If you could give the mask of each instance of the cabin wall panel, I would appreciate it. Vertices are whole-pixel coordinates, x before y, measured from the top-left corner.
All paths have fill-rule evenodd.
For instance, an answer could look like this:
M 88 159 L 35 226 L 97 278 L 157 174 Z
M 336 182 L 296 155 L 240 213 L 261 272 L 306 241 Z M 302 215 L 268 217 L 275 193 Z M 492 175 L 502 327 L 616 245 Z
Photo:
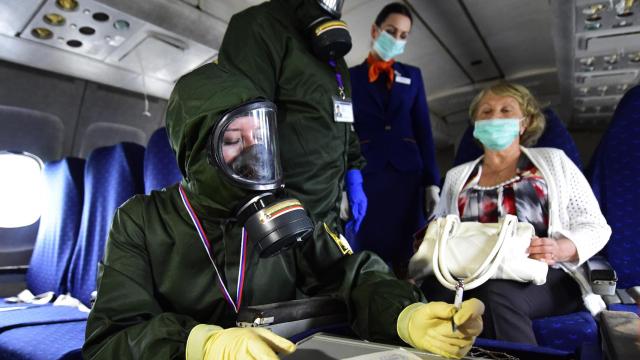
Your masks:
M 0 60 L 0 104 L 36 110 L 56 115 L 62 120 L 64 127 L 63 157 L 81 155 L 82 141 L 86 131 L 92 124 L 100 122 L 114 123 L 133 127 L 146 133 L 146 139 L 159 127 L 164 126 L 164 118 L 167 101 L 149 96 L 149 107 L 150 117 L 142 115 L 145 108 L 143 95 L 70 77 L 7 62 Z M 113 138 L 111 143 L 115 144 L 123 140 L 119 138 Z M 52 157 L 45 160 L 57 160 Z
M 72 149 L 73 133 L 76 126 L 77 118 L 86 82 L 85 81 L 0 61 L 0 104 L 36 110 L 56 115 L 62 120 L 64 127 L 63 154 L 68 155 Z
M 147 135 L 141 145 L 146 146 L 146 142 L 155 129 L 164 125 L 164 117 L 166 101 L 155 98 L 149 98 L 149 112 L 151 116 L 142 115 L 145 109 L 143 95 L 137 94 L 127 91 L 101 85 L 89 83 L 84 98 L 80 112 L 79 119 L 72 152 L 76 156 L 82 156 L 86 151 L 88 145 L 83 143 L 88 128 L 94 123 L 110 123 L 128 126 L 142 131 Z M 122 138 L 109 139 L 109 144 L 115 144 L 129 138 L 124 133 Z M 105 145 L 104 142 L 98 145 Z

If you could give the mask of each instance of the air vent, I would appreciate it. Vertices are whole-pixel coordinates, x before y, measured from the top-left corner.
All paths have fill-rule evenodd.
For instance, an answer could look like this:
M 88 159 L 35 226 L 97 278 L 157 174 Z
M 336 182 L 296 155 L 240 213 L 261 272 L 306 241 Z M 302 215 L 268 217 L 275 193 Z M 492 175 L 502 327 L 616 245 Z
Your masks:
M 27 31 L 23 32 L 20 37 L 93 58 L 99 60 L 103 60 L 114 51 L 136 31 L 142 27 L 142 21 L 92 0 L 75 1 L 71 0 L 47 0 L 42 7 L 27 26 Z M 125 30 L 114 27 L 114 22 L 124 21 L 130 25 Z M 43 33 L 50 33 L 50 36 L 42 36 Z

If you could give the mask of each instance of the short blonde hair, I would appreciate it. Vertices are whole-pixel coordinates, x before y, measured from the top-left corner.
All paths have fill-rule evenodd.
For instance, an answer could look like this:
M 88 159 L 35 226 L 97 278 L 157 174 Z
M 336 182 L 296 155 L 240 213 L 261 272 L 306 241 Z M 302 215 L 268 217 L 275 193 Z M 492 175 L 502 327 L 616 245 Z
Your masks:
M 525 131 L 520 137 L 520 143 L 525 146 L 530 146 L 535 145 L 545 129 L 546 120 L 538 102 L 527 88 L 521 85 L 503 81 L 486 87 L 475 96 L 471 102 L 469 110 L 469 116 L 474 122 L 480 101 L 486 94 L 491 93 L 498 96 L 509 96 L 517 101 L 524 116 L 527 122 Z

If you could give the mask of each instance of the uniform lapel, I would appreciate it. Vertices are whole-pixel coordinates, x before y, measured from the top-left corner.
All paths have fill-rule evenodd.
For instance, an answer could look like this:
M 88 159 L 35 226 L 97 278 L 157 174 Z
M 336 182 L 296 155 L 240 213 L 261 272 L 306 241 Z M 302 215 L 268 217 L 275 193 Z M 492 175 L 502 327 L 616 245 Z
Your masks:
M 372 104 L 370 103 L 375 103 L 377 108 L 384 111 L 384 100 L 383 96 L 378 89 L 375 83 L 369 83 L 368 72 L 368 65 L 366 60 L 359 66 L 359 70 L 358 82 L 353 84 L 356 86 L 360 86 L 362 89 L 366 89 L 366 102 Z
M 399 102 L 407 95 L 407 89 L 410 87 L 401 83 L 400 85 L 395 79 L 390 90 L 388 104 L 387 108 L 385 110 L 385 115 L 388 119 L 388 123 L 393 124 L 395 116 L 393 115 L 398 112 L 394 110 L 397 109 L 399 105 L 403 105 Z M 393 68 L 395 72 L 394 79 L 401 75 L 405 77 L 409 75 L 404 73 L 399 70 L 399 65 L 397 62 L 393 64 Z

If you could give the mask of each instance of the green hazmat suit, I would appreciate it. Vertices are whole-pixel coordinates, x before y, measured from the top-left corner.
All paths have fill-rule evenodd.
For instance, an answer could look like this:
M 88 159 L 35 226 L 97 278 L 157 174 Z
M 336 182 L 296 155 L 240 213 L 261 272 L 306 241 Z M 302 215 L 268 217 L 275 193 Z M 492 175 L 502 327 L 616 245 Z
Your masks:
M 347 98 L 351 96 L 351 91 L 348 67 L 343 59 L 339 59 L 335 70 L 327 62 L 319 60 L 313 53 L 305 29 L 313 20 L 326 15 L 315 0 L 273 0 L 248 9 L 232 16 L 221 45 L 218 60 L 220 65 L 242 74 L 253 82 L 264 95 L 278 106 L 278 126 L 284 181 L 291 194 L 300 200 L 311 214 L 312 218 L 332 224 L 337 221 L 344 176 L 347 170 L 363 168 L 365 164 L 356 135 L 350 124 L 334 122 L 332 96 L 338 96 L 338 84 L 336 78 L 336 70 L 341 74 Z
M 215 272 L 182 201 L 176 185 L 150 194 L 135 196 L 118 209 L 112 224 L 103 261 L 99 265 L 98 295 L 88 320 L 83 355 L 87 359 L 184 359 L 186 343 L 191 329 L 198 324 L 213 324 L 225 327 L 235 326 L 236 314 L 221 292 Z M 410 304 L 424 299 L 418 288 L 394 278 L 383 261 L 374 254 L 366 252 L 346 256 L 326 228 L 335 229 L 321 221 L 316 223 L 313 237 L 297 248 L 291 249 L 271 258 L 261 259 L 249 236 L 242 306 L 265 304 L 321 294 L 334 294 L 346 302 L 353 329 L 362 337 L 373 340 L 398 341 L 396 323 L 399 313 Z M 207 159 L 207 144 L 210 132 L 224 111 L 264 95 L 248 81 L 213 64 L 207 64 L 179 80 L 170 99 L 167 115 L 167 130 L 184 178 L 181 183 L 212 245 L 213 257 L 234 301 L 240 260 L 241 225 L 234 220 L 232 209 L 251 193 L 231 184 Z

